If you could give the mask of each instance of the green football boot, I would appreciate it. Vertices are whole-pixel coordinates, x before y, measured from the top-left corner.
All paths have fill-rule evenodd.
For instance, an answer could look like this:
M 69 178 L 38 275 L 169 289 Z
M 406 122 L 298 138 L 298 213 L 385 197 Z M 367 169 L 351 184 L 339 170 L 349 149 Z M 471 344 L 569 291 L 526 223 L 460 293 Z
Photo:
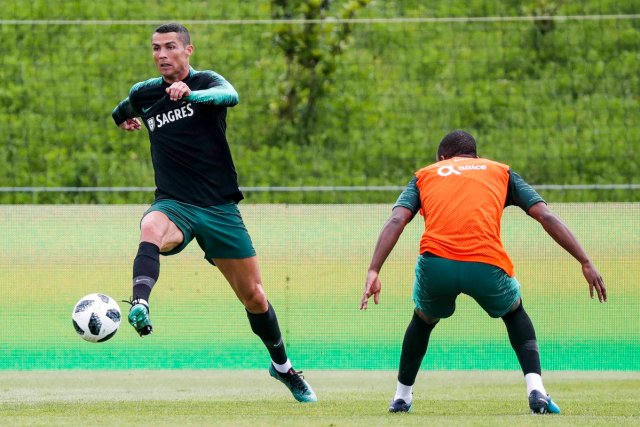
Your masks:
M 152 333 L 152 327 L 149 314 L 150 310 L 147 301 L 140 299 L 132 299 L 131 301 L 127 301 L 131 306 L 128 316 L 128 320 L 141 337 L 143 337 Z
M 297 372 L 291 368 L 287 373 L 279 373 L 271 363 L 269 368 L 269 372 L 271 376 L 284 384 L 289 389 L 296 400 L 304 403 L 317 402 L 317 398 L 314 392 L 302 375 L 302 371 Z

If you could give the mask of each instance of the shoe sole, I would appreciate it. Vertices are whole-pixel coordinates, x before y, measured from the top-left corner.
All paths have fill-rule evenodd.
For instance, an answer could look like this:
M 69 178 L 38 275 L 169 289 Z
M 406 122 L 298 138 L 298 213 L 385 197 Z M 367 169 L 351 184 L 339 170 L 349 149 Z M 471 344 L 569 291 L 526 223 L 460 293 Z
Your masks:
M 411 407 L 405 410 L 392 410 L 390 407 L 388 411 L 390 413 L 410 413 L 411 411 Z
M 388 412 L 391 413 L 407 413 L 411 412 L 412 408 L 412 405 L 410 405 L 405 409 L 394 409 L 394 408 L 390 406 L 388 409 Z

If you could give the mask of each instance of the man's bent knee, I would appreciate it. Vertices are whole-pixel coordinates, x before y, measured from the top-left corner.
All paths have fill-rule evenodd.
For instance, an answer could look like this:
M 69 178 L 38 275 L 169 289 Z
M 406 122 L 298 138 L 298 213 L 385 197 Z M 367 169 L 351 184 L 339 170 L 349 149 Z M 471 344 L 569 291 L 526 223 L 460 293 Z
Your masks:
M 140 225 L 141 231 L 141 241 L 145 241 L 156 244 L 160 249 L 161 252 L 166 252 L 171 250 L 181 244 L 184 238 L 181 230 L 163 213 L 159 211 L 151 211 L 142 220 Z
M 438 323 L 440 320 L 440 318 L 432 317 L 427 315 L 423 312 L 417 308 L 416 307 L 415 312 L 426 324 L 431 325 Z
M 248 312 L 255 314 L 265 313 L 268 309 L 268 301 L 264 292 L 263 291 L 261 286 L 256 286 L 255 290 L 251 294 L 245 295 L 240 296 L 241 301 L 245 307 Z
M 510 308 L 508 313 L 507 314 L 511 313 L 518 309 L 518 308 L 521 304 L 521 298 L 518 298 L 518 299 Z

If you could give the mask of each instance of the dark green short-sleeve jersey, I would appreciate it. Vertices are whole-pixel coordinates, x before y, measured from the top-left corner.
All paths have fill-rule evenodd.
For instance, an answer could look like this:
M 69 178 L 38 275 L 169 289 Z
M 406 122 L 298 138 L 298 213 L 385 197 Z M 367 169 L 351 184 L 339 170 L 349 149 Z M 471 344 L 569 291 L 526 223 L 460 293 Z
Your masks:
M 408 209 L 413 212 L 414 215 L 417 214 L 421 207 L 420 196 L 419 191 L 417 185 L 417 177 L 414 176 L 409 182 L 406 187 L 400 195 L 392 208 L 399 207 L 403 207 Z
M 539 202 L 546 202 L 520 175 L 509 169 L 509 175 L 508 188 L 505 206 L 517 206 L 527 213 L 531 206 Z M 406 187 L 400 195 L 393 207 L 404 207 L 412 211 L 414 215 L 418 213 L 421 207 L 420 196 L 417 184 L 417 177 L 414 176 L 409 182 Z
M 505 206 L 517 206 L 527 213 L 534 204 L 545 201 L 519 174 L 509 169 L 509 176 L 508 191 Z

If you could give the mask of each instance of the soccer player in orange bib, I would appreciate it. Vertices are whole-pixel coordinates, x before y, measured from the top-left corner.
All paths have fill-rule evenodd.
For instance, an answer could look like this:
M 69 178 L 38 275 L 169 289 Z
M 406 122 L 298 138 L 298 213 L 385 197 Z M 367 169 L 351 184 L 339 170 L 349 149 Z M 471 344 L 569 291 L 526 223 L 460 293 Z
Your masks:
M 366 310 L 370 296 L 378 305 L 381 288 L 379 272 L 406 226 L 418 212 L 424 217 L 425 229 L 420 242 L 420 255 L 417 260 L 413 297 L 416 306 L 403 340 L 396 393 L 389 407 L 389 412 L 408 412 L 412 406 L 412 389 L 422 361 L 426 353 L 431 332 L 440 320 L 454 314 L 456 297 L 461 293 L 471 296 L 493 318 L 502 317 L 525 378 L 531 413 L 559 413 L 560 409 L 547 393 L 542 381 L 539 353 L 534 327 L 522 303 L 519 284 L 514 275 L 513 265 L 501 241 L 500 222 L 505 206 L 515 205 L 539 222 L 551 237 L 580 263 L 591 297 L 596 293 L 600 303 L 608 300 L 605 285 L 600 274 L 572 232 L 548 206 L 532 187 L 506 165 L 478 157 L 475 139 L 469 133 L 458 130 L 445 135 L 439 146 L 435 163 L 418 170 L 398 199 L 379 236 L 369 268 L 360 308 Z

